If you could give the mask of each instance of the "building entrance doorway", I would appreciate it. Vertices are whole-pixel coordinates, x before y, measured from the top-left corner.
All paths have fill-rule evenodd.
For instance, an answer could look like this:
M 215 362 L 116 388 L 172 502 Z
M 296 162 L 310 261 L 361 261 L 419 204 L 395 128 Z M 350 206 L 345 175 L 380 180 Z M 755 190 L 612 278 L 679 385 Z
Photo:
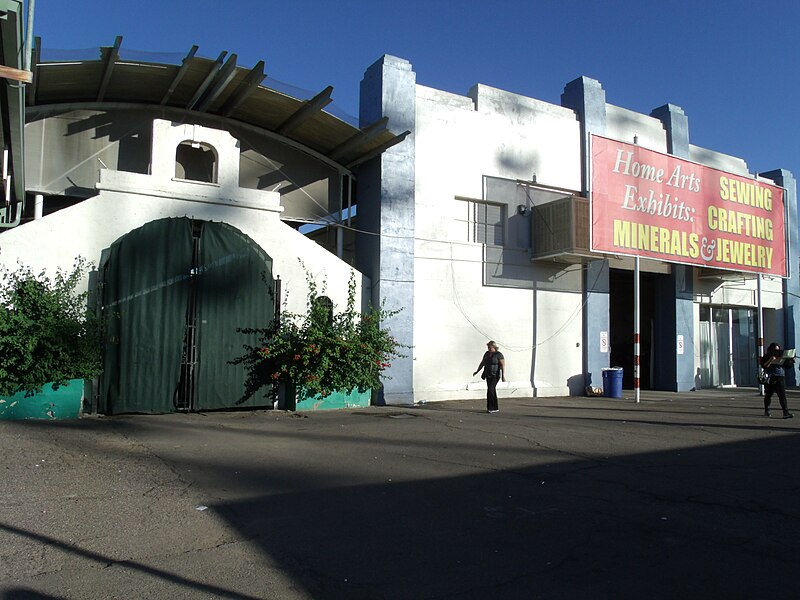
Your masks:
M 624 270 L 610 269 L 609 274 L 610 298 L 610 366 L 623 367 L 623 388 L 632 389 L 634 382 L 634 272 Z M 657 275 L 646 273 L 640 273 L 640 389 L 653 389 L 654 376 L 653 372 L 654 362 L 655 295 Z
M 750 308 L 701 305 L 699 322 L 700 356 L 699 385 L 704 388 L 737 386 L 742 387 L 756 386 L 757 364 L 757 322 L 755 309 Z
M 244 353 L 244 344 L 256 345 L 257 333 L 243 334 L 239 329 L 265 328 L 274 316 L 274 305 L 270 293 L 272 285 L 272 260 L 251 239 L 226 223 L 199 221 L 187 218 L 167 218 L 151 222 L 127 234 L 112 245 L 103 269 L 102 304 L 105 333 L 103 368 L 100 384 L 99 411 L 109 413 L 157 413 L 251 406 L 266 402 L 256 395 L 242 403 L 246 373 L 243 365 L 234 365 L 229 362 Z

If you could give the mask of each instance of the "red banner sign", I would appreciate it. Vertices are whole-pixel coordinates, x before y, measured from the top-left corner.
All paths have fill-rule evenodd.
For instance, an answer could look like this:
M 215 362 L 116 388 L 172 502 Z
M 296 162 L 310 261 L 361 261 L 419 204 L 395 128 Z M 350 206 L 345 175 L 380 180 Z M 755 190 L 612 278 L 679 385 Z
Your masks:
M 646 257 L 666 261 L 787 277 L 784 196 L 782 188 L 625 143 L 592 135 L 591 248 L 599 252 Z

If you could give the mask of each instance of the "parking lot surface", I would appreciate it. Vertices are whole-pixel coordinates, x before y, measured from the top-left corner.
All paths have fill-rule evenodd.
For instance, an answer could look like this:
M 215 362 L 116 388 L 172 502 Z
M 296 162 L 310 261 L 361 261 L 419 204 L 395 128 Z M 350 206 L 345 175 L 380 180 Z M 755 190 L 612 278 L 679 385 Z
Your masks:
M 309 413 L 268 411 L 90 417 L 74 421 L 0 421 L 0 599 L 23 598 L 444 599 L 799 598 L 800 581 L 795 572 L 800 556 L 800 507 L 798 503 L 800 419 L 765 418 L 758 392 L 749 389 L 667 393 L 644 392 L 638 405 L 629 398 L 533 398 L 500 400 L 500 413 L 486 414 L 483 400 Z M 800 411 L 800 395 L 792 391 L 789 403 Z

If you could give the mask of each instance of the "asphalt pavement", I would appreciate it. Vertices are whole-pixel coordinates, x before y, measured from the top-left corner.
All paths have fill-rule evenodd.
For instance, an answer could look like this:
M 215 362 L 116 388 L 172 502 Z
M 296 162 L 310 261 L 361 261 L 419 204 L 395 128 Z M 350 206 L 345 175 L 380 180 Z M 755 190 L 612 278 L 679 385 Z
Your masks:
M 73 421 L 0 421 L 0 599 L 195 598 L 256 599 L 460 599 L 800 598 L 800 507 L 797 502 L 800 477 L 800 393 L 789 394 L 798 418 L 764 417 L 761 399 L 753 388 L 673 393 L 644 392 L 638 405 L 630 398 L 550 398 L 500 399 L 500 413 L 486 415 L 484 402 L 472 400 L 309 413 L 262 411 L 164 415 L 92 416 Z

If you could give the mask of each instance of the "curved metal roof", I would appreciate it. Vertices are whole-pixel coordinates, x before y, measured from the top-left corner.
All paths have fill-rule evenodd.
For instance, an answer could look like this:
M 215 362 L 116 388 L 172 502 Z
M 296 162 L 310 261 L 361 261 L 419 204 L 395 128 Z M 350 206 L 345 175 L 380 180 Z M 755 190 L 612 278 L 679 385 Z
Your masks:
M 250 70 L 236 65 L 237 55 L 223 52 L 214 60 L 197 56 L 198 47 L 194 45 L 179 64 L 159 62 L 161 55 L 121 51 L 122 36 L 118 36 L 113 46 L 100 48 L 92 58 L 75 60 L 42 60 L 40 37 L 36 41 L 32 64 L 33 82 L 27 89 L 26 100 L 27 107 L 103 102 L 147 104 L 200 112 L 236 120 L 278 134 L 349 170 L 404 139 L 408 132 L 397 135 L 388 130 L 388 119 L 383 119 L 363 127 L 355 126 L 325 110 L 331 102 L 332 87 L 328 87 L 312 98 L 304 100 L 261 84 L 265 79 L 263 60 Z

